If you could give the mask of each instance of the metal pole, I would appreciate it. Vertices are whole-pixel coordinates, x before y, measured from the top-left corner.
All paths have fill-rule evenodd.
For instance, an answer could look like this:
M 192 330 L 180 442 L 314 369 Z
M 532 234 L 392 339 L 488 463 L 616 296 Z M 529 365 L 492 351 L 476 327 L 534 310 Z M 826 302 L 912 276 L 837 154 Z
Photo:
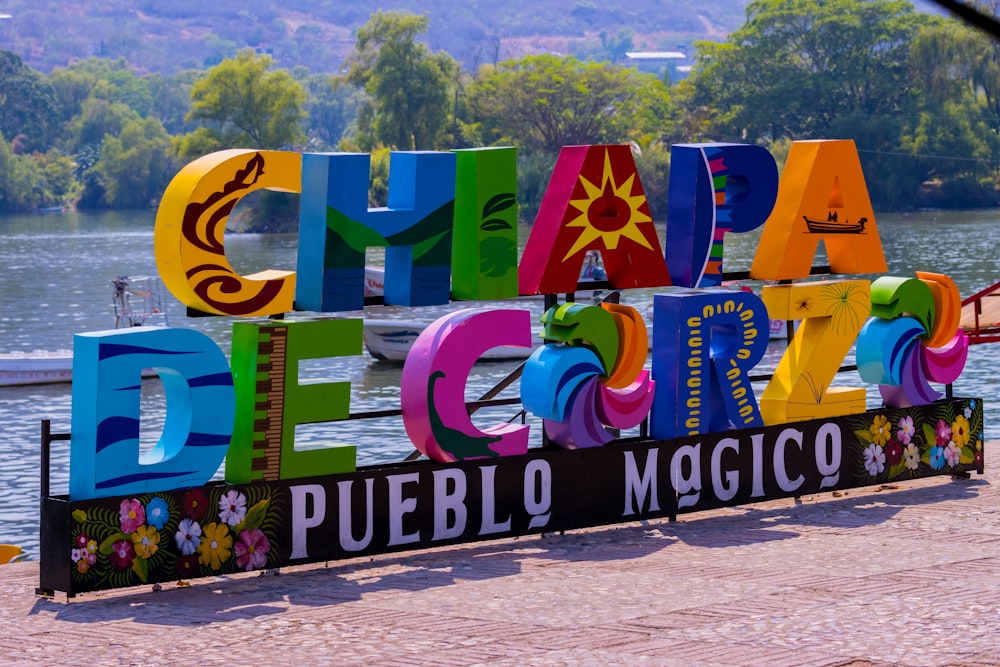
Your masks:
M 50 463 L 51 433 L 51 421 L 44 418 L 41 422 L 41 456 L 40 487 L 40 496 L 43 498 L 50 496 Z

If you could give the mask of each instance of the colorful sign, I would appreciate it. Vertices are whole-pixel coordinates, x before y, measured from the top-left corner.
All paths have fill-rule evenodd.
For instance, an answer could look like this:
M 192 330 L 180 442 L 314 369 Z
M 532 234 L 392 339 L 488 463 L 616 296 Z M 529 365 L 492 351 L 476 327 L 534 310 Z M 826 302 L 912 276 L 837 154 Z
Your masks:
M 761 293 L 719 285 L 724 236 L 765 225 L 751 275 L 788 282 L 806 276 L 819 239 L 824 240 L 835 273 L 884 272 L 885 261 L 853 142 L 795 143 L 780 183 L 775 183 L 774 160 L 760 147 L 714 144 L 675 146 L 666 252 L 661 249 L 628 146 L 569 146 L 561 153 L 520 264 L 516 260 L 516 197 L 512 149 L 392 153 L 388 208 L 367 208 L 368 155 L 227 151 L 199 159 L 181 171 L 166 191 L 156 222 L 156 257 L 166 285 L 192 309 L 229 315 L 276 316 L 295 309 L 329 312 L 362 307 L 364 252 L 373 245 L 386 247 L 385 302 L 412 306 L 475 298 L 575 291 L 586 252 L 600 252 L 612 288 L 655 287 L 652 335 L 640 313 L 627 305 L 556 303 L 542 316 L 544 342 L 524 365 L 520 398 L 524 410 L 542 419 L 545 449 L 529 449 L 530 425 L 502 423 L 481 429 L 472 423 L 464 398 L 469 371 L 483 352 L 497 345 L 531 346 L 531 316 L 519 309 L 465 309 L 444 316 L 423 330 L 404 365 L 399 392 L 403 424 L 414 446 L 432 461 L 357 469 L 353 442 L 297 452 L 295 426 L 350 417 L 347 382 L 299 384 L 299 361 L 361 354 L 362 321 L 357 318 L 242 321 L 234 325 L 231 362 L 210 338 L 190 330 L 146 328 L 76 335 L 69 496 L 43 499 L 41 589 L 76 592 L 635 519 L 879 482 L 982 469 L 982 405 L 978 399 L 942 399 L 930 383 L 951 383 L 964 367 L 967 341 L 957 328 L 958 292 L 946 275 L 919 272 L 914 278 L 845 279 L 766 286 Z M 228 213 L 244 194 L 263 187 L 302 193 L 298 271 L 239 276 L 226 261 L 223 230 Z M 139 455 L 140 371 L 153 367 L 169 395 L 166 425 L 153 451 Z M 758 397 L 749 380 L 768 343 L 769 318 L 801 322 L 770 382 Z M 866 388 L 830 386 L 854 341 L 862 381 L 878 385 L 887 407 L 865 412 Z M 618 431 L 648 422 L 651 436 L 621 440 Z M 225 482 L 207 482 L 225 459 Z
M 232 485 L 215 483 L 200 487 L 74 501 L 63 498 L 43 498 L 42 511 L 60 539 L 42 555 L 41 588 L 74 593 L 334 560 L 387 552 L 657 518 L 739 504 L 910 480 L 933 474 L 959 474 L 982 469 L 982 402 L 976 399 L 954 399 L 923 407 L 887 410 L 662 441 L 627 442 L 579 450 L 535 449 L 518 456 L 402 466 L 379 466 L 339 475 Z

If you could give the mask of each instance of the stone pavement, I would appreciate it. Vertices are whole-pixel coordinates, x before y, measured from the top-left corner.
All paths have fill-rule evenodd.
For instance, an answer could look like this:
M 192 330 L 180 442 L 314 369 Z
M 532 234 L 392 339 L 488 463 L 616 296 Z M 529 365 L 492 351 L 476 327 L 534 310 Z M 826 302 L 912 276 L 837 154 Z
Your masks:
M 36 599 L 37 561 L 0 567 L 0 664 L 7 665 L 556 665 L 880 665 L 1000 665 L 1000 460 L 1000 442 L 986 447 L 987 475 L 956 481 L 948 477 L 804 498 L 690 515 L 675 523 L 660 521 L 589 530 L 284 569 L 279 576 L 245 575 L 198 580 L 190 587 L 136 588 L 73 598 Z

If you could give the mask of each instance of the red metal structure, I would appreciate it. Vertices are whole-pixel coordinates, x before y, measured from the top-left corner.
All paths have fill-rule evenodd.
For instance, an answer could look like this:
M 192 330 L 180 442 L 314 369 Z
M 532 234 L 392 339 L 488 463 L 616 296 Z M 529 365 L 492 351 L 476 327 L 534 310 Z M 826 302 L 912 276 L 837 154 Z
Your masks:
M 962 300 L 961 328 L 968 334 L 970 344 L 1000 342 L 1000 281 Z

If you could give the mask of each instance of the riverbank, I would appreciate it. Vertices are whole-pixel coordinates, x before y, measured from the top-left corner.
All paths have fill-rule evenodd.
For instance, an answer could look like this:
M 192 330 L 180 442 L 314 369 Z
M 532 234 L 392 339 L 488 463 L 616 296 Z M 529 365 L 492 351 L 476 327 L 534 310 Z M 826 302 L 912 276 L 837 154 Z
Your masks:
M 38 561 L 0 567 L 0 641 L 5 665 L 93 664 L 108 665 L 338 664 L 449 665 L 456 664 L 527 665 L 627 664 L 632 665 L 1000 665 L 1000 529 L 999 442 L 986 445 L 986 474 L 968 479 L 934 478 L 902 484 L 831 493 L 683 516 L 677 523 L 659 521 L 292 568 L 276 576 L 245 575 L 192 581 L 190 587 L 168 584 L 158 593 L 145 586 L 72 598 L 35 598 Z

